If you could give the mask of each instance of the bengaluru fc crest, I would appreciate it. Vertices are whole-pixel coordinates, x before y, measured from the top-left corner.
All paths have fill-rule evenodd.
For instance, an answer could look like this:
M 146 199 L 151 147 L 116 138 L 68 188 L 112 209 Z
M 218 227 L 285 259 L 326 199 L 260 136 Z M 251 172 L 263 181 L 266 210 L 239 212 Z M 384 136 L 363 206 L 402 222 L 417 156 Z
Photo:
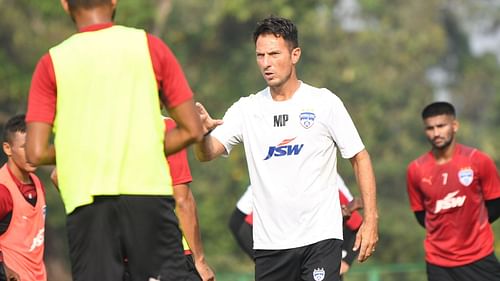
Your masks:
M 301 125 L 305 128 L 308 129 L 313 126 L 315 118 L 315 114 L 312 112 L 303 112 L 299 115 Z
M 465 186 L 468 186 L 473 182 L 474 174 L 473 170 L 469 167 L 468 168 L 464 168 L 459 171 L 458 173 L 458 177 L 461 184 Z
M 325 275 L 325 270 L 322 268 L 316 268 L 318 269 L 314 269 L 313 273 L 313 277 L 315 281 L 322 281 L 324 279 Z

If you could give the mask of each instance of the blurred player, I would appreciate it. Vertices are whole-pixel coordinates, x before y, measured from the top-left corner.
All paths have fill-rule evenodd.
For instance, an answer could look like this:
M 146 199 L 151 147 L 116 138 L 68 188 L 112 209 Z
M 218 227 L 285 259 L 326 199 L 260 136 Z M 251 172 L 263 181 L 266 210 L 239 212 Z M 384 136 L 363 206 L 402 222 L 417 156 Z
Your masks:
M 446 102 L 435 102 L 425 107 L 422 112 L 425 134 L 431 145 L 431 150 L 410 163 L 407 172 L 407 188 L 411 207 L 419 223 L 426 229 L 425 247 L 428 281 L 485 281 L 500 280 L 500 265 L 494 253 L 494 237 L 490 223 L 497 219 L 500 213 L 500 179 L 494 163 L 487 155 L 477 149 L 457 143 L 456 136 L 459 126 L 453 105 Z
M 17 281 L 44 281 L 48 279 L 43 259 L 44 253 L 45 215 L 46 208 L 44 187 L 34 172 L 36 168 L 27 163 L 25 153 L 26 132 L 25 115 L 17 115 L 8 120 L 4 128 L 3 139 L 3 150 L 8 158 L 7 162 L 0 170 L 0 259 L 0 264 L 6 272 L 1 272 L 0 280 Z
M 357 256 L 358 252 L 353 250 L 356 234 L 362 222 L 362 218 L 357 210 L 362 209 L 362 201 L 358 198 L 354 198 L 345 184 L 339 174 L 338 178 L 339 188 L 339 197 L 344 218 L 343 232 L 344 240 L 342 248 L 342 258 L 340 270 L 340 274 L 343 275 L 348 271 L 352 263 Z M 242 250 L 253 260 L 253 248 L 252 227 L 253 223 L 252 206 L 252 189 L 250 185 L 238 201 L 229 221 L 229 227 L 235 239 Z
M 179 219 L 180 226 L 184 236 L 183 243 L 189 275 L 185 281 L 215 281 L 215 274 L 206 261 L 204 253 L 200 231 L 195 199 L 189 186 L 189 184 L 192 180 L 186 149 L 180 151 L 167 157 L 172 178 L 174 196 L 176 203 L 176 213 Z M 167 132 L 175 128 L 176 125 L 174 120 L 170 118 L 165 118 L 165 124 Z
M 78 28 L 78 32 L 51 49 L 39 61 L 33 75 L 28 101 L 26 150 L 28 162 L 37 165 L 57 164 L 59 189 L 67 215 L 67 230 L 73 280 L 120 280 L 125 272 L 123 258 L 128 257 L 130 274 L 133 280 L 147 280 L 151 278 L 165 280 L 183 280 L 184 259 L 181 247 L 181 234 L 174 211 L 175 204 L 168 167 L 164 157 L 202 138 L 202 126 L 194 108 L 193 95 L 178 61 L 164 42 L 142 30 L 113 24 L 117 0 L 61 0 L 61 4 Z M 168 112 L 179 125 L 166 136 L 160 110 L 159 94 L 166 102 Z M 54 131 L 54 146 L 50 143 Z

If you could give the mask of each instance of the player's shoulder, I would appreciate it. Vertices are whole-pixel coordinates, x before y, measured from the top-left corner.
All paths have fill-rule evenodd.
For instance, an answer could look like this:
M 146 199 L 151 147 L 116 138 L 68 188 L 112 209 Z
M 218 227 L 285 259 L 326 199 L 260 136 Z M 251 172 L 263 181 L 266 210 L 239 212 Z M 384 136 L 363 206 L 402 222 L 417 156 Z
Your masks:
M 492 161 L 490 156 L 477 148 L 468 146 L 461 144 L 457 144 L 457 152 L 456 152 L 460 157 L 469 159 L 470 160 L 475 162 Z
M 246 96 L 240 97 L 237 101 L 233 103 L 233 107 L 243 107 L 254 106 L 258 106 L 261 102 L 271 98 L 269 88 L 266 88 L 256 93 L 253 93 Z
M 420 167 L 424 166 L 433 162 L 433 157 L 431 152 L 429 151 L 419 156 L 408 164 L 408 169 L 416 169 Z
M 300 90 L 307 93 L 319 98 L 327 99 L 340 100 L 340 98 L 333 92 L 327 88 L 321 87 L 323 88 L 313 86 L 309 84 L 302 82 L 301 81 L 301 85 Z

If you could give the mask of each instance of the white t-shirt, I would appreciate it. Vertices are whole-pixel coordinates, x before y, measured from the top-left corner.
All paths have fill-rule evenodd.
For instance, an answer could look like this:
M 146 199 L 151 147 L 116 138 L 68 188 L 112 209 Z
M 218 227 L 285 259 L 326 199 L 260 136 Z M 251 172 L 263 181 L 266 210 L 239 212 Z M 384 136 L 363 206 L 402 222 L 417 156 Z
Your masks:
M 248 215 L 253 212 L 252 211 L 253 206 L 252 199 L 252 188 L 250 184 L 242 196 L 238 201 L 236 205 L 237 208 L 243 213 L 247 215 Z
M 224 123 L 213 131 L 211 135 L 222 142 L 228 155 L 235 144 L 244 143 L 245 151 L 253 193 L 253 233 L 255 249 L 289 249 L 312 244 L 327 239 L 335 238 L 342 239 L 342 217 L 336 180 L 336 155 L 338 147 L 343 158 L 350 158 L 365 148 L 348 113 L 340 99 L 327 89 L 319 89 L 302 83 L 290 100 L 276 102 L 272 98 L 268 87 L 256 94 L 241 98 L 230 107 L 223 118 Z

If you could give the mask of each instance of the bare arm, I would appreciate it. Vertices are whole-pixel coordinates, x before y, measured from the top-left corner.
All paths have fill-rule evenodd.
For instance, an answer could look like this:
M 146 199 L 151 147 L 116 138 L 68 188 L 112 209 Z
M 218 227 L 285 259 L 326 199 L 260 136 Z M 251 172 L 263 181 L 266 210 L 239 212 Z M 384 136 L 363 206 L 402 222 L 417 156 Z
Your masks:
M 193 100 L 189 100 L 173 108 L 168 109 L 169 115 L 176 121 L 177 127 L 169 131 L 165 135 L 164 144 L 165 150 L 165 154 L 168 155 L 172 154 L 193 143 L 202 140 L 203 134 L 202 125 Z
M 11 269 L 3 262 L 3 265 L 5 273 L 6 280 L 11 281 L 21 281 L 21 279 L 18 273 L 17 273 Z
M 55 155 L 55 149 L 53 144 L 50 144 L 50 139 L 52 132 L 52 125 L 47 123 L 39 122 L 27 122 L 26 149 L 26 155 L 28 163 L 34 166 L 55 164 L 56 160 Z
M 203 281 L 215 281 L 215 275 L 213 271 L 207 263 L 205 257 L 199 227 L 196 204 L 193 194 L 187 184 L 178 184 L 173 187 L 176 204 L 176 213 L 179 219 L 181 228 L 193 254 L 193 257 L 195 262 L 195 266 Z
M 212 160 L 221 155 L 225 152 L 225 147 L 216 139 L 210 136 L 210 131 L 223 123 L 222 120 L 212 119 L 211 117 L 201 103 L 196 103 L 197 111 L 198 109 L 199 116 L 203 125 L 204 137 L 200 142 L 196 143 L 194 149 L 196 157 L 199 161 L 208 161 Z
M 378 213 L 376 203 L 376 186 L 375 179 L 369 154 L 366 150 L 363 150 L 350 159 L 361 194 L 364 206 L 364 215 L 363 222 L 357 234 L 354 249 L 360 249 L 358 261 L 362 262 L 369 258 L 374 250 L 378 240 Z

